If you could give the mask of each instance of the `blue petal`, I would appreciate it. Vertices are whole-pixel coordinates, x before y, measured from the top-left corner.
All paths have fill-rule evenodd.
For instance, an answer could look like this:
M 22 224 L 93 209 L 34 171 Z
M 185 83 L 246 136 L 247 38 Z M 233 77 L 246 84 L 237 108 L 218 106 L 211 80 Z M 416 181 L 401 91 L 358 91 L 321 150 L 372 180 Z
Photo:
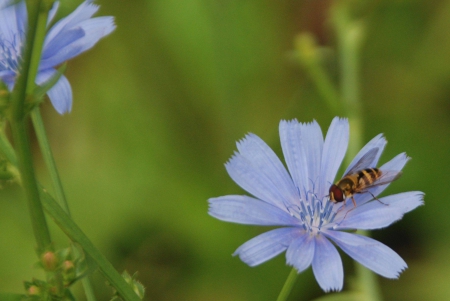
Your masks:
M 270 226 L 290 226 L 298 224 L 298 220 L 282 210 L 272 205 L 256 199 L 247 196 L 229 195 L 216 198 L 209 199 L 209 214 L 214 217 L 221 220 L 235 223 L 246 224 Z
M 267 144 L 257 136 L 253 134 L 249 134 L 243 139 L 237 143 L 237 147 L 240 154 L 250 161 L 256 170 L 270 180 L 277 189 L 279 194 L 282 195 L 285 200 L 292 204 L 298 202 L 298 194 L 296 188 L 281 161 Z
M 63 61 L 68 57 L 76 55 L 81 52 L 81 46 L 75 53 L 72 47 L 66 47 L 73 42 L 83 37 L 86 33 L 80 28 L 75 28 L 70 30 L 65 31 L 63 35 L 51 40 L 45 47 L 42 57 L 41 65 L 40 68 L 44 69 L 55 66 L 56 64 L 50 65 L 54 62 L 47 62 L 50 58 L 57 61 L 59 63 Z M 55 58 L 56 55 L 59 58 Z
M 388 196 L 380 199 L 384 204 L 377 201 L 373 201 L 359 206 L 353 210 L 349 211 L 345 219 L 332 229 L 338 230 L 341 229 L 376 229 L 383 228 L 402 218 L 404 214 L 423 204 L 423 192 L 413 191 Z
M 91 48 L 102 38 L 112 32 L 115 28 L 113 17 L 100 17 L 89 19 L 98 9 L 98 6 L 84 2 L 71 14 L 54 25 L 47 35 L 45 40 L 44 47 L 40 69 L 45 69 L 50 68 L 74 57 Z
M 315 250 L 315 239 L 311 236 L 310 236 L 308 232 L 304 232 L 304 233 L 294 240 L 289 246 L 286 253 L 287 264 L 295 267 L 298 273 L 300 273 L 311 265 L 314 256 Z
M 0 27 L 1 39 L 10 43 L 19 43 L 23 37 L 25 32 L 25 27 L 27 23 L 27 14 L 25 1 L 21 1 L 17 3 L 11 4 L 14 2 L 10 1 L 0 10 Z
M 99 6 L 91 4 L 85 1 L 80 5 L 70 14 L 66 17 L 58 21 L 49 31 L 46 37 L 46 40 L 44 46 L 53 39 L 61 33 L 68 29 L 71 29 L 76 26 L 81 22 L 86 20 L 92 17 L 96 13 L 99 8 Z
M 322 235 L 316 236 L 316 241 L 314 258 L 312 264 L 314 274 L 316 279 L 320 286 L 325 292 L 332 291 L 338 291 L 342 290 L 343 286 L 343 268 L 341 259 L 339 253 L 329 240 Z
M 310 183 L 308 176 L 308 170 L 306 157 L 301 139 L 301 132 L 300 125 L 296 119 L 291 121 L 281 121 L 279 127 L 279 131 L 281 144 L 286 163 L 293 180 L 303 200 L 307 199 L 306 195 L 307 193 L 304 188 L 309 187 Z
M 72 92 L 70 84 L 67 79 L 63 74 L 58 81 L 47 93 L 49 97 L 51 102 L 55 109 L 59 114 L 63 114 L 71 111 L 72 103 Z M 36 81 L 37 84 L 40 85 L 50 79 L 57 71 L 53 69 L 47 69 L 38 73 Z
M 323 146 L 323 137 L 322 132 L 318 123 L 314 120 L 313 122 L 309 123 L 300 124 L 301 140 L 305 155 L 307 163 L 308 175 L 308 185 L 304 186 L 309 188 L 308 193 L 316 193 L 318 188 L 318 181 L 320 178 L 321 163 Z
M 281 191 L 272 180 L 272 179 L 260 171 L 257 163 L 250 160 L 238 153 L 237 152 L 225 165 L 226 168 L 230 176 L 239 186 L 259 199 L 281 208 L 287 212 L 287 208 L 289 208 L 291 200 L 285 198 L 285 192 Z
M 335 117 L 332 122 L 327 133 L 323 148 L 320 183 L 317 196 L 320 199 L 326 195 L 328 195 L 329 186 L 334 182 L 335 177 L 345 155 L 348 146 L 349 136 L 349 127 L 348 120 Z
M 239 255 L 241 260 L 251 266 L 255 266 L 271 259 L 287 249 L 293 240 L 301 234 L 301 230 L 298 228 L 279 228 L 264 233 L 248 241 L 242 245 L 234 252 L 233 256 Z
M 346 253 L 355 260 L 376 273 L 387 278 L 398 278 L 400 273 L 407 268 L 407 265 L 399 255 L 391 249 L 383 244 L 373 239 L 360 235 L 337 231 L 325 231 L 324 234 L 329 237 Z
M 55 17 L 56 13 L 58 10 L 60 2 L 59 1 L 55 1 L 53 5 L 48 14 L 47 22 L 47 26 L 52 22 L 54 17 Z
M 116 27 L 114 23 L 114 18 L 110 16 L 105 16 L 101 17 L 98 17 L 87 20 L 83 22 L 79 25 L 85 32 L 85 37 L 76 43 L 83 45 L 82 52 L 83 52 L 91 48 L 102 38 L 114 31 Z
M 15 76 L 16 76 L 15 72 L 14 72 L 10 70 L 3 70 L 1 71 L 0 72 L 0 79 L 3 83 L 7 85 L 9 90 L 12 91 L 15 81 Z
M 381 155 L 387 143 L 386 139 L 383 136 L 383 134 L 379 134 L 366 144 L 358 153 L 352 161 L 344 173 L 345 176 L 355 165 L 367 152 L 375 148 L 378 148 L 379 150 L 370 167 L 376 167 L 376 166 Z

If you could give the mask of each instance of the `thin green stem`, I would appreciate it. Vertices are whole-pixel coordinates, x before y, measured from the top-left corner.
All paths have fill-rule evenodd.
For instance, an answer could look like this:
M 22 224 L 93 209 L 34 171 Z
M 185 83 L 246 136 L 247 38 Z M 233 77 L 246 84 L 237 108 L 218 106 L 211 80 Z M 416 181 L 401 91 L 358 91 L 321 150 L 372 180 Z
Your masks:
M 305 68 L 316 87 L 319 94 L 334 114 L 338 114 L 340 111 L 340 103 L 339 94 L 334 83 L 332 81 L 325 70 L 324 70 L 319 52 L 319 48 L 313 36 L 306 33 L 298 36 L 295 40 L 295 47 L 299 55 L 300 61 Z
M 55 193 L 56 200 L 58 201 L 66 213 L 70 216 L 70 211 L 69 207 L 63 188 L 56 165 L 45 130 L 41 114 L 40 113 L 40 108 L 36 108 L 32 111 L 31 115 L 34 127 L 40 148 L 46 165 L 49 171 Z
M 286 281 L 277 299 L 277 301 L 286 301 L 293 287 L 298 276 L 298 273 L 296 269 L 294 268 L 292 268 L 292 269 L 286 280 Z
M 338 44 L 338 51 L 340 56 L 342 87 L 342 98 L 344 105 L 348 110 L 347 113 L 352 131 L 350 137 L 349 147 L 346 158 L 346 162 L 348 165 L 362 146 L 363 132 L 362 111 L 360 97 L 360 84 L 359 80 L 360 60 L 361 47 L 364 39 L 364 25 L 361 20 L 357 20 L 351 16 L 351 9 L 352 7 L 350 2 L 342 2 L 335 6 L 333 11 L 333 21 L 336 29 Z M 376 301 L 382 300 L 377 280 L 376 275 L 366 268 L 355 262 L 357 283 L 355 289 L 361 291 L 365 297 L 365 300 Z M 371 236 L 368 231 L 359 230 L 358 233 L 367 236 Z

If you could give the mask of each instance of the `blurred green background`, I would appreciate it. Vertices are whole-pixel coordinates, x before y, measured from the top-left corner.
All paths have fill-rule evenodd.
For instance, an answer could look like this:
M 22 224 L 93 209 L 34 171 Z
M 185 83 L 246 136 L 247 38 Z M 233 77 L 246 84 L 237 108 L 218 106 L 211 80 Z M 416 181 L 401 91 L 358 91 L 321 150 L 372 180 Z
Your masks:
M 330 49 L 327 66 L 334 79 L 339 82 L 335 35 L 328 20 L 332 1 L 266 0 L 159 0 L 104 1 L 99 14 L 116 16 L 117 30 L 92 50 L 69 62 L 67 75 L 72 85 L 74 96 L 73 112 L 60 117 L 47 101 L 42 107 L 49 136 L 74 218 L 96 245 L 120 271 L 139 272 L 139 278 L 147 288 L 147 300 L 275 300 L 290 270 L 285 264 L 284 254 L 255 268 L 249 267 L 231 255 L 238 246 L 267 229 L 221 222 L 207 215 L 207 199 L 216 196 L 244 193 L 228 176 L 223 165 L 236 149 L 235 142 L 249 132 L 259 135 L 281 155 L 278 137 L 278 124 L 281 119 L 317 120 L 325 133 L 333 117 L 318 93 L 310 78 L 293 56 L 295 36 L 305 32 L 313 33 L 319 44 Z M 450 0 L 381 0 L 368 1 L 364 15 L 366 38 L 361 55 L 361 92 L 364 126 L 364 143 L 379 133 L 384 133 L 389 142 L 381 163 L 404 151 L 413 158 L 404 170 L 404 176 L 388 189 L 387 193 L 417 190 L 425 192 L 425 205 L 406 215 L 403 220 L 386 229 L 374 232 L 373 236 L 398 252 L 410 266 L 398 280 L 379 279 L 385 300 L 447 300 L 450 295 L 450 262 L 448 252 L 450 245 L 450 199 L 448 195 L 450 151 Z M 34 241 L 22 192 L 17 185 L 5 185 L 0 192 L 0 291 L 23 292 L 22 281 L 44 276 L 35 267 Z M 323 295 L 309 269 L 300 275 L 290 300 L 308 300 Z M 35 165 L 40 179 L 49 188 L 50 182 L 35 140 Z M 108 300 L 111 292 L 98 272 L 93 275 L 99 300 Z M 351 281 L 352 261 L 343 253 L 346 285 Z M 65 248 L 68 239 L 54 226 L 53 231 L 57 246 Z M 61 16 L 73 10 L 80 1 L 63 1 Z M 80 285 L 74 291 L 83 300 Z

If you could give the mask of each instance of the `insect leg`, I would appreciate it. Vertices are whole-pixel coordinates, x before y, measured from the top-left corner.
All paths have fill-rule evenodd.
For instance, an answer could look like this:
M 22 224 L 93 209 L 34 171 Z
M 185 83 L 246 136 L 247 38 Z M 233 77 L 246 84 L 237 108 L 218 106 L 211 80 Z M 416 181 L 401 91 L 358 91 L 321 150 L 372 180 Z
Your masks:
M 376 197 L 369 191 L 368 191 L 374 199 L 375 199 L 382 204 L 386 206 L 390 205 L 385 203 L 384 203 L 381 201 Z

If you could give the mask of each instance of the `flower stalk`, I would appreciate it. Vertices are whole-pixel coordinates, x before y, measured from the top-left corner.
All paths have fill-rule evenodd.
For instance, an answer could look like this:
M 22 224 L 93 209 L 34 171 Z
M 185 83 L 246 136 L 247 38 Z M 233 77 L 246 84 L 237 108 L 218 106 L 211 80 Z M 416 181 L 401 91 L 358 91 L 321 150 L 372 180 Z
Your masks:
M 287 300 L 288 297 L 298 277 L 298 273 L 296 269 L 294 268 L 292 268 L 290 274 L 289 274 L 287 279 L 284 284 L 282 289 L 277 299 L 277 301 L 283 301 Z
M 41 34 L 42 30 L 38 29 L 38 25 L 42 26 L 38 19 L 42 17 L 41 8 L 41 1 L 33 1 L 29 7 L 29 29 L 27 33 L 22 59 L 21 71 L 12 94 L 11 105 L 11 130 L 18 159 L 18 166 L 21 174 L 21 178 L 28 202 L 31 220 L 39 254 L 51 248 L 51 239 L 47 224 L 40 199 L 33 166 L 31 149 L 26 128 L 27 122 L 26 101 L 28 96 L 27 91 L 31 91 L 34 87 L 34 81 L 30 80 L 35 78 L 37 70 L 30 67 L 38 64 L 40 57 L 32 54 L 36 44 L 42 44 L 45 36 Z M 32 63 L 32 61 L 37 61 L 37 63 Z M 39 40 L 43 40 L 40 42 L 35 42 Z
M 357 20 L 351 16 L 351 6 L 347 3 L 335 5 L 332 11 L 332 18 L 336 32 L 338 44 L 338 52 L 340 57 L 342 97 L 343 105 L 348 109 L 347 114 L 352 131 L 350 135 L 350 139 L 349 148 L 345 160 L 348 165 L 362 145 L 364 128 L 362 118 L 362 109 L 360 95 L 360 84 L 359 80 L 360 72 L 360 60 L 361 48 L 365 38 L 365 25 L 361 19 Z M 377 301 L 382 300 L 379 286 L 377 282 L 376 275 L 362 265 L 355 261 L 356 280 L 356 285 L 355 290 L 361 291 L 368 301 Z M 365 236 L 370 237 L 370 231 L 361 229 L 356 232 Z

